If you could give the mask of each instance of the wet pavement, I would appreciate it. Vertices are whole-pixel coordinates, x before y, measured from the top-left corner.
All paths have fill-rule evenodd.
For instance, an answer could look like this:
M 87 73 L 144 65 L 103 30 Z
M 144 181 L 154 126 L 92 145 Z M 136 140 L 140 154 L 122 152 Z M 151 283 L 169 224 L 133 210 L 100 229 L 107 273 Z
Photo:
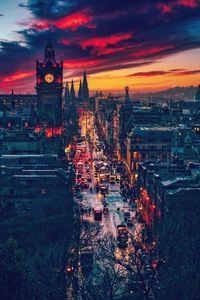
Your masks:
M 80 121 L 82 141 L 77 144 L 77 149 L 75 157 L 76 173 L 76 177 L 81 175 L 84 182 L 87 182 L 86 187 L 82 189 L 79 194 L 82 199 L 75 197 L 75 201 L 80 205 L 83 220 L 87 220 L 90 222 L 98 222 L 102 227 L 103 234 L 110 234 L 116 237 L 117 233 L 117 226 L 123 223 L 124 225 L 124 212 L 130 212 L 130 218 L 133 220 L 134 226 L 128 227 L 129 232 L 135 236 L 135 238 L 139 237 L 141 230 L 141 224 L 138 223 L 135 215 L 135 211 L 129 208 L 128 202 L 123 202 L 123 197 L 120 192 L 120 184 L 115 179 L 115 184 L 108 183 L 108 194 L 105 196 L 96 191 L 96 185 L 99 180 L 99 174 L 95 170 L 95 164 L 99 162 L 110 164 L 110 159 L 104 154 L 103 144 L 99 139 L 95 126 L 94 115 L 90 112 L 80 114 Z M 95 221 L 93 212 L 95 208 L 103 210 L 103 203 L 106 202 L 106 207 L 108 207 L 108 213 L 102 214 L 102 221 Z

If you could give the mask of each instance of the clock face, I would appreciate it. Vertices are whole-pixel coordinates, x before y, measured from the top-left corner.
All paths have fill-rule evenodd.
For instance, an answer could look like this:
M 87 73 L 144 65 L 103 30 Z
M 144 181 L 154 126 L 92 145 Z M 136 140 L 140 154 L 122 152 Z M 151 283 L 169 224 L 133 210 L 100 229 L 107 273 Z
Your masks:
M 49 73 L 45 75 L 45 81 L 48 83 L 52 83 L 54 79 L 54 76 L 51 74 Z

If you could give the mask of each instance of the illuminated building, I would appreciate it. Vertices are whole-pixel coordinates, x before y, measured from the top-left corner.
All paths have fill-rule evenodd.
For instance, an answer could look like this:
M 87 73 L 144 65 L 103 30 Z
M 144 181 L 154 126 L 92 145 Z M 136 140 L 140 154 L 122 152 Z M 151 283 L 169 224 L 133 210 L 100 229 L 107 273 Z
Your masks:
M 55 52 L 52 44 L 50 39 L 46 47 L 43 62 L 39 62 L 37 59 L 36 66 L 36 90 L 38 98 L 37 99 L 37 121 L 38 127 L 56 128 L 60 128 L 62 125 L 62 101 L 63 79 L 63 63 L 62 59 L 58 64 L 56 61 Z
M 133 182 L 137 180 L 138 167 L 138 163 L 142 161 L 149 160 L 167 160 L 171 153 L 172 141 L 174 131 L 174 127 L 161 127 L 157 126 L 151 127 L 142 127 L 136 126 L 128 135 L 126 141 L 127 150 L 126 157 L 127 168 L 130 176 L 131 181 Z

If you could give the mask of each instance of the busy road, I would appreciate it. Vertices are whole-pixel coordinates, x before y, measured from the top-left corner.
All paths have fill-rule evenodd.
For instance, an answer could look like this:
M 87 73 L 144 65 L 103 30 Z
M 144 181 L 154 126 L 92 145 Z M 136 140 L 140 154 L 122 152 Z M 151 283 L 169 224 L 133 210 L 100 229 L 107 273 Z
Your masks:
M 80 205 L 81 218 L 90 222 L 98 222 L 102 227 L 103 234 L 110 234 L 115 237 L 117 237 L 118 227 L 122 225 L 126 228 L 126 230 L 137 238 L 140 236 L 141 226 L 138 222 L 136 215 L 136 208 L 130 201 L 126 193 L 124 192 L 126 187 L 121 178 L 121 174 L 117 162 L 113 162 L 105 153 L 105 147 L 103 142 L 99 138 L 95 124 L 94 115 L 90 112 L 82 112 L 80 115 L 80 136 L 76 142 L 76 151 L 74 159 L 74 166 L 76 173 L 76 180 L 74 188 L 74 199 Z

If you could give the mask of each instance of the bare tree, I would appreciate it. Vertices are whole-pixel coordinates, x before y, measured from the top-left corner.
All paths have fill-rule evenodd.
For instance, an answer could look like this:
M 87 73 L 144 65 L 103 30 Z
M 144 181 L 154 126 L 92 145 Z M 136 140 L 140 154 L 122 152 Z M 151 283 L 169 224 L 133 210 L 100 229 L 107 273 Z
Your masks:
M 101 243 L 101 259 L 107 262 L 107 269 L 111 274 L 114 268 L 117 273 L 120 269 L 120 274 L 123 278 L 123 284 L 119 284 L 120 293 L 118 291 L 118 298 L 112 298 L 115 299 L 120 299 L 119 294 L 123 294 L 122 299 L 138 299 L 154 299 L 154 289 L 158 287 L 158 281 L 157 277 L 160 264 L 161 258 L 159 253 L 157 244 L 147 245 L 141 243 L 135 240 L 133 236 L 130 236 L 132 246 L 126 249 L 120 249 L 116 247 L 116 243 L 114 239 L 113 240 L 109 239 L 105 242 Z M 107 279 L 108 277 L 103 278 Z

